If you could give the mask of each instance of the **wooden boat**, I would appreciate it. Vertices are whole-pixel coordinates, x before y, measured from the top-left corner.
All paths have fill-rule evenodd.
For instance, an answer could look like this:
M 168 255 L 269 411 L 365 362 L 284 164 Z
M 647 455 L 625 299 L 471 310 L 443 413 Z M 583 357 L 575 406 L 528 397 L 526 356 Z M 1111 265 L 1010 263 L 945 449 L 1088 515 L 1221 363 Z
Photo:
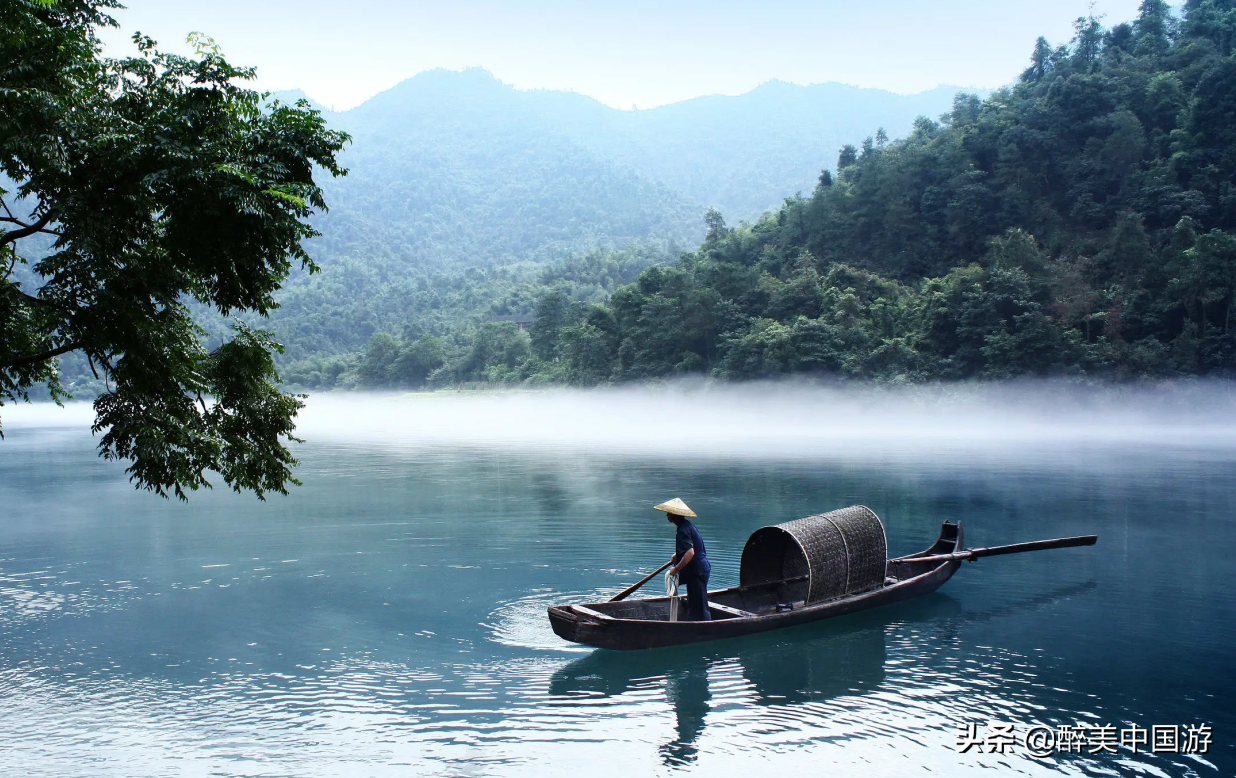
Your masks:
M 661 571 L 657 571 L 609 602 L 552 606 L 547 610 L 553 631 L 563 639 L 596 647 L 621 650 L 645 649 L 728 638 L 793 626 L 886 605 L 933 592 L 950 579 L 964 561 L 1019 552 L 1095 544 L 1096 535 L 1031 542 L 991 548 L 965 549 L 961 524 L 945 521 L 934 544 L 922 552 L 888 560 L 883 524 L 872 510 L 860 505 L 839 510 L 757 530 L 748 541 L 742 555 L 739 586 L 708 593 L 711 621 L 670 621 L 670 597 L 626 600 L 625 596 Z

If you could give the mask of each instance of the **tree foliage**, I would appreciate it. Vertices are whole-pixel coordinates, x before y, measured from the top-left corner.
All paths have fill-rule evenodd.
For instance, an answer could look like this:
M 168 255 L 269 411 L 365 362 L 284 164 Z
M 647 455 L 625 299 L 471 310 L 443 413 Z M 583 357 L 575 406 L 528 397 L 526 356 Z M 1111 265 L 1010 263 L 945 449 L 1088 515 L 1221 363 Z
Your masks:
M 262 317 L 276 307 L 274 295 L 295 264 L 310 272 L 316 268 L 300 244 L 315 235 L 307 217 L 327 207 L 314 177 L 315 167 L 340 176 L 335 157 L 348 139 L 305 105 L 263 107 L 260 94 L 240 86 L 254 71 L 229 64 L 207 37 L 195 36 L 196 57 L 161 53 L 151 39 L 136 35 L 137 57 L 103 59 L 95 30 L 108 24 L 114 0 L 0 1 L 4 21 L 0 65 L 0 168 L 4 175 L 0 287 L 0 401 L 23 398 L 37 384 L 62 397 L 55 356 L 80 351 L 108 389 L 95 403 L 102 456 L 129 460 L 133 483 L 164 495 L 210 485 L 205 475 L 213 469 L 235 490 L 285 492 L 295 461 L 285 446 L 301 401 L 278 390 L 272 354 L 281 348 L 263 333 L 238 324 L 231 339 L 209 351 L 190 312 L 191 301 L 227 317 L 250 312 Z
M 311 355 L 288 363 L 281 373 L 296 388 L 414 388 L 491 383 L 572 381 L 591 384 L 603 379 L 604 374 L 587 380 L 557 371 L 566 364 L 558 356 L 559 340 L 585 312 L 601 306 L 615 290 L 637 278 L 648 267 L 673 261 L 672 245 L 639 243 L 622 249 L 599 250 L 545 265 L 534 264 L 492 268 L 470 268 L 453 272 L 436 271 L 420 277 L 404 300 L 404 325 L 397 335 L 378 330 L 358 353 L 333 356 Z

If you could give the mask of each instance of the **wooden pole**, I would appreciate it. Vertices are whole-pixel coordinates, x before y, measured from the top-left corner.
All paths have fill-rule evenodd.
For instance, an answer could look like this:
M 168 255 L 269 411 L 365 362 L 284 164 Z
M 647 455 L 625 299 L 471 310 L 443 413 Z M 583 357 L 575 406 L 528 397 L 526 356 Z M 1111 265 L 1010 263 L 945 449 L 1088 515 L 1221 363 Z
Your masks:
M 905 564 L 919 562 L 938 562 L 968 560 L 973 560 L 984 557 L 1051 549 L 1096 545 L 1097 535 L 1073 537 L 1029 542 L 995 547 L 970 549 L 948 554 L 920 557 L 901 558 L 889 560 L 893 564 Z
M 624 599 L 628 596 L 633 593 L 654 577 L 672 565 L 674 560 L 671 560 L 635 584 L 609 600 L 609 602 L 616 602 Z

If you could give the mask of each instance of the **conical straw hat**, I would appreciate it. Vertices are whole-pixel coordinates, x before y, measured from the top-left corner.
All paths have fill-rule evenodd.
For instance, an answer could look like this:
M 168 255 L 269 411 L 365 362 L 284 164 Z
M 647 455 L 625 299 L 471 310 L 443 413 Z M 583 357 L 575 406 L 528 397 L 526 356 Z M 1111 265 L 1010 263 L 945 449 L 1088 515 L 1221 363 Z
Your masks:
M 697 517 L 697 514 L 689 508 L 685 502 L 678 498 L 675 498 L 666 502 L 656 505 L 655 509 L 663 511 L 670 514 L 689 517 Z

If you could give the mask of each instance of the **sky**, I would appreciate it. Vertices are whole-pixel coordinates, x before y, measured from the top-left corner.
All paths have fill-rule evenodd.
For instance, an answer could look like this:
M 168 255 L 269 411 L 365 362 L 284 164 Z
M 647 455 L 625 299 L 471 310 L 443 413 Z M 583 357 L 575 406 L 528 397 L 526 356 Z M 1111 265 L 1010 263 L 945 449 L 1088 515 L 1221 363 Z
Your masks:
M 425 2 L 388 0 L 212 0 L 127 0 L 127 8 L 114 14 L 122 27 L 103 36 L 108 55 L 130 53 L 128 38 L 135 30 L 156 38 L 164 49 L 187 52 L 185 37 L 192 31 L 211 35 L 234 64 L 258 67 L 258 87 L 265 90 L 300 89 L 328 107 L 344 111 L 422 71 L 482 67 L 515 88 L 575 91 L 619 109 L 650 108 L 707 94 L 741 94 L 773 78 L 801 85 L 836 82 L 912 95 L 941 85 L 991 89 L 1010 82 L 1025 68 L 1036 37 L 1043 35 L 1055 45 L 1069 41 L 1073 21 L 1093 8 L 1110 25 L 1134 18 L 1141 0 L 867 0 L 863 2 L 827 0 L 608 0 L 534 0 Z

